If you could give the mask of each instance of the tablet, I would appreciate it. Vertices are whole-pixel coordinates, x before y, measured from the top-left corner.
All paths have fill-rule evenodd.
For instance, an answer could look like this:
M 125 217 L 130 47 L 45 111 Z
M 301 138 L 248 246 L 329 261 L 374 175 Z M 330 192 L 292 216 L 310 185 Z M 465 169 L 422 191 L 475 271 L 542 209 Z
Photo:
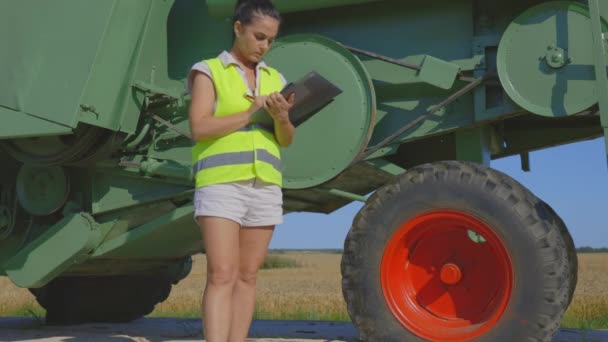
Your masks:
M 292 124 L 297 127 L 304 122 L 317 113 L 328 104 L 332 102 L 334 98 L 342 93 L 341 89 L 313 70 L 297 81 L 286 85 L 280 93 L 286 98 L 295 92 L 295 102 L 289 114 Z
M 300 125 L 318 112 L 334 100 L 334 98 L 343 92 L 342 90 L 332 83 L 316 72 L 312 71 L 297 81 L 288 84 L 279 92 L 286 98 L 292 94 L 295 94 L 295 102 L 289 114 L 290 120 L 295 127 Z M 260 124 L 266 127 L 272 127 L 273 121 L 269 114 L 263 108 L 253 115 L 252 120 L 253 123 Z

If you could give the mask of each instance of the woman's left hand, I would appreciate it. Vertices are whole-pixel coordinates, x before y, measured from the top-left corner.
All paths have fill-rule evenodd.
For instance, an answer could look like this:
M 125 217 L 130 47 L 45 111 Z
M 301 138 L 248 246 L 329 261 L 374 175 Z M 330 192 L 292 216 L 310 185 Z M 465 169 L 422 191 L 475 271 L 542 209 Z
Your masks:
M 264 104 L 265 109 L 271 116 L 275 122 L 284 123 L 289 122 L 289 112 L 293 105 L 295 101 L 295 94 L 291 94 L 286 100 L 281 93 L 275 92 L 268 96 Z

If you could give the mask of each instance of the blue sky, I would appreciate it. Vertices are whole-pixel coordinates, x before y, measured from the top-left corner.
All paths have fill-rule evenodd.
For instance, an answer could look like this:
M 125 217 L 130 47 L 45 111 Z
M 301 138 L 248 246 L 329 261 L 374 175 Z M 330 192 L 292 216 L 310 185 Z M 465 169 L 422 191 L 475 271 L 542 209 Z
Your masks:
M 521 171 L 519 157 L 511 157 L 493 161 L 491 167 L 506 173 L 524 185 L 536 195 L 551 205 L 562 218 L 570 230 L 576 246 L 608 247 L 608 220 L 603 210 L 608 210 L 608 168 L 606 158 L 606 151 L 603 138 L 565 145 L 530 153 L 531 172 Z M 278 226 L 271 242 L 270 248 L 302 249 L 343 248 L 344 240 L 354 217 L 363 203 L 353 203 L 330 214 L 294 213 L 286 215 L 284 223 Z

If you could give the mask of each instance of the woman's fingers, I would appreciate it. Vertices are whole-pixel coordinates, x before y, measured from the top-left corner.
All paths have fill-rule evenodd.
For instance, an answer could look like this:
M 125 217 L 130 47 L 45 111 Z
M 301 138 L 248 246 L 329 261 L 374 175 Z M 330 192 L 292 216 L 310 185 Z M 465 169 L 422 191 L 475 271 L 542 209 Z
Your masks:
M 272 108 L 277 110 L 281 110 L 283 106 L 281 102 L 281 99 L 275 94 L 273 94 L 269 96 L 269 104 Z
M 284 96 L 279 93 L 273 93 L 270 97 L 278 108 L 282 110 L 287 110 L 291 107 L 292 103 L 285 99 Z M 290 96 L 290 99 L 294 97 Z
M 291 93 L 288 97 L 287 102 L 291 108 L 295 102 L 295 93 Z
M 281 117 L 285 116 L 289 111 L 293 105 L 294 98 L 295 98 L 293 94 L 290 95 L 288 99 L 285 99 L 282 94 L 276 92 L 271 94 L 265 99 L 264 103 L 264 107 L 269 114 L 275 119 Z
M 270 95 L 269 95 L 267 100 L 270 106 L 274 106 L 273 107 L 277 105 L 277 99 L 274 93 Z

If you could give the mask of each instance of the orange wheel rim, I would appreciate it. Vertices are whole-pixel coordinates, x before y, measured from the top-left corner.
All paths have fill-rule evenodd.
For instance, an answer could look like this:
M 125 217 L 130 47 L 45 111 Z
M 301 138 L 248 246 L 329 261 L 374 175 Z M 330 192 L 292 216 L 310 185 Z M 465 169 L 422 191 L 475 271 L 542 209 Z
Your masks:
M 394 315 L 404 327 L 424 339 L 443 342 L 471 340 L 481 336 L 497 324 L 507 307 L 511 293 L 513 276 L 510 257 L 500 237 L 484 222 L 466 213 L 449 210 L 438 210 L 419 215 L 402 225 L 390 240 L 383 256 L 381 267 L 381 284 L 386 301 Z

